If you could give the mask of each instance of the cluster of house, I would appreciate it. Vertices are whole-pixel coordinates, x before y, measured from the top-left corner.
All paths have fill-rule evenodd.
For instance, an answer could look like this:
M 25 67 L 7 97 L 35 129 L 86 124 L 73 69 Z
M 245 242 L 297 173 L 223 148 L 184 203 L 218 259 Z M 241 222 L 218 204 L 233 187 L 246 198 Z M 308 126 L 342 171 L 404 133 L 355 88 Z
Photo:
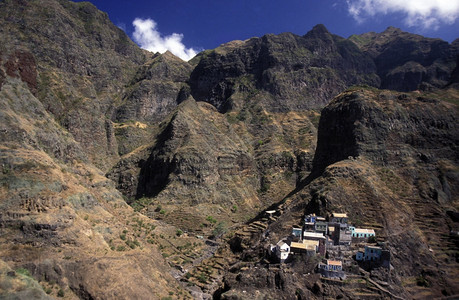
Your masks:
M 272 254 L 276 256 L 281 262 L 285 262 L 296 254 L 306 254 L 307 256 L 320 255 L 324 257 L 328 249 L 341 248 L 350 248 L 352 243 L 363 243 L 368 241 L 371 237 L 375 238 L 375 233 L 374 229 L 357 228 L 348 224 L 348 217 L 346 213 L 332 213 L 327 219 L 323 217 L 312 214 L 304 216 L 304 225 L 300 228 L 293 228 L 290 236 L 280 241 L 275 245 L 271 245 L 270 249 Z M 366 245 L 364 249 L 359 249 L 355 256 L 357 261 L 364 262 L 379 262 L 384 259 L 385 264 L 389 264 L 390 253 L 377 246 Z M 318 271 L 323 275 L 330 278 L 345 278 L 342 261 L 338 259 L 328 259 L 318 265 Z

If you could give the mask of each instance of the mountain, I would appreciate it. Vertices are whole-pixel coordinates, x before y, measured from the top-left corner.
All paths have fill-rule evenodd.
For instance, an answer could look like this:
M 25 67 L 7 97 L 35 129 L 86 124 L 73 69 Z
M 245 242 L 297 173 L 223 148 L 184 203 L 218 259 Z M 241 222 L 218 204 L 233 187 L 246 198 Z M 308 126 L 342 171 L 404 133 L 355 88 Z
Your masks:
M 318 25 L 302 37 L 289 33 L 285 33 L 278 35 L 266 35 L 261 38 L 255 38 L 242 42 L 225 44 L 216 49 L 202 52 L 194 60 L 198 62 L 190 77 L 191 93 L 196 100 L 209 102 L 223 112 L 233 109 L 240 109 L 245 105 L 241 99 L 249 97 L 258 102 L 269 111 L 277 112 L 321 108 L 334 95 L 347 86 L 354 84 L 360 84 L 379 85 L 379 79 L 376 75 L 376 67 L 370 56 L 360 51 L 356 45 L 350 41 L 332 34 L 322 25 Z
M 456 122 L 458 106 L 448 103 L 414 94 L 404 94 L 391 91 L 363 88 L 355 88 L 342 93 L 323 109 L 320 121 L 317 146 L 311 176 L 277 206 L 280 216 L 272 223 L 259 219 L 253 222 L 265 222 L 265 228 L 252 235 L 243 235 L 244 230 L 231 241 L 233 249 L 245 249 L 236 255 L 239 259 L 246 261 L 245 265 L 234 266 L 226 275 L 221 298 L 230 299 L 245 289 L 250 297 L 261 293 L 262 298 L 290 299 L 287 295 L 298 294 L 308 298 L 324 296 L 355 299 L 361 292 L 374 299 L 395 295 L 406 297 L 421 298 L 428 294 L 437 296 L 457 294 L 458 282 L 456 252 L 459 241 L 455 233 L 459 227 L 453 213 L 458 206 L 457 148 L 459 133 Z M 353 222 L 364 228 L 374 228 L 380 240 L 386 244 L 391 253 L 391 270 L 375 269 L 368 273 L 366 290 L 352 283 L 342 288 L 324 285 L 318 278 L 311 277 L 303 278 L 303 274 L 314 271 L 307 261 L 293 262 L 291 267 L 272 268 L 263 261 L 263 250 L 290 234 L 292 226 L 297 226 L 305 213 L 315 213 L 326 215 L 338 211 L 346 211 Z M 368 278 L 385 283 L 388 293 L 368 282 Z M 269 230 L 269 236 L 262 235 Z
M 370 55 L 374 61 L 377 69 L 377 73 L 381 81 L 380 88 L 401 91 L 410 91 L 418 89 L 428 89 L 434 87 L 440 88 L 445 86 L 449 81 L 457 54 L 457 41 L 451 45 L 446 42 L 439 39 L 426 38 L 422 36 L 404 32 L 397 28 L 390 27 L 381 33 L 366 33 L 358 36 L 356 35 L 349 37 L 362 51 Z
M 118 157 L 110 110 L 120 89 L 124 89 L 123 82 L 133 76 L 139 63 L 143 62 L 145 54 L 120 30 L 109 21 L 106 14 L 99 12 L 92 4 L 61 1 L 1 1 L 0 6 L 0 33 L 2 41 L 0 69 L 1 134 L 0 166 L 1 194 L 0 198 L 1 284 L 0 298 L 23 299 L 59 297 L 91 299 L 98 298 L 160 298 L 183 290 L 169 272 L 170 268 L 153 242 L 152 232 L 155 227 L 165 234 L 167 229 L 163 230 L 153 221 L 135 212 L 125 202 L 113 184 L 96 165 L 103 169 Z
M 203 52 L 187 63 L 168 52 L 154 54 L 141 49 L 91 3 L 62 0 L 5 0 L 0 2 L 0 137 L 0 205 L 0 297 L 45 299 L 59 297 L 91 299 L 119 298 L 242 299 L 252 297 L 277 299 L 335 297 L 402 297 L 449 296 L 458 294 L 457 269 L 458 192 L 457 65 L 459 50 L 457 40 L 451 44 L 390 28 L 383 32 L 356 35 L 346 39 L 332 34 L 321 24 L 302 36 L 286 33 L 230 42 Z M 338 209 L 346 211 L 358 223 L 374 228 L 392 253 L 392 268 L 389 272 L 373 271 L 365 277 L 368 287 L 353 281 L 342 287 L 320 280 L 310 264 L 268 265 L 264 254 L 270 242 L 275 244 L 301 222 L 304 213 L 328 213 Z M 263 216 L 266 208 L 280 211 L 276 221 L 269 224 Z M 383 283 L 386 293 L 371 282 Z
M 117 146 L 111 119 L 114 102 L 119 98 L 124 86 L 136 71 L 139 64 L 145 61 L 145 53 L 132 42 L 123 31 L 111 23 L 106 14 L 99 11 L 90 2 L 77 3 L 49 0 L 51 1 L 2 1 L 0 15 L 2 26 L 0 33 L 3 43 L 1 51 L 2 56 L 9 56 L 11 64 L 15 61 L 20 64 L 16 68 L 22 68 L 21 64 L 31 65 L 31 71 L 37 71 L 29 76 L 34 94 L 63 127 L 68 130 L 82 147 L 92 163 L 103 169 L 108 168 L 117 158 Z

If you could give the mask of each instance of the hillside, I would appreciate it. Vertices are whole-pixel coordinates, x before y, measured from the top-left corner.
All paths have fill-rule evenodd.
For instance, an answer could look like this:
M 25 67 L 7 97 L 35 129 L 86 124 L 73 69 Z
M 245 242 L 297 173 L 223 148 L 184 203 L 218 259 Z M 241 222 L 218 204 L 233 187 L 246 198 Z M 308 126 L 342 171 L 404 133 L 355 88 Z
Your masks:
M 302 36 L 286 33 L 230 42 L 212 50 L 205 50 L 187 63 L 168 52 L 161 54 L 142 50 L 91 3 L 62 0 L 5 0 L 0 2 L 0 244 L 0 298 L 132 299 L 172 298 L 185 299 L 243 299 L 247 297 L 285 299 L 333 297 L 356 298 L 359 292 L 349 286 L 343 288 L 321 281 L 310 267 L 267 265 L 265 250 L 298 225 L 305 213 L 327 214 L 335 210 L 345 210 L 353 220 L 375 229 L 392 253 L 392 268 L 389 273 L 374 272 L 367 278 L 387 283 L 386 289 L 394 295 L 417 298 L 459 295 L 457 255 L 458 171 L 458 45 L 405 32 L 391 27 L 381 33 L 368 33 L 346 39 L 331 33 L 320 24 Z M 267 208 L 280 211 L 272 223 L 263 216 Z M 369 289 L 360 292 L 383 298 L 389 294 Z
M 304 278 L 304 274 L 313 271 L 297 264 L 287 264 L 279 269 L 267 264 L 263 249 L 289 235 L 292 227 L 299 226 L 305 214 L 314 213 L 324 215 L 338 211 L 346 212 L 353 223 L 363 227 L 375 229 L 379 238 L 391 252 L 391 270 L 375 269 L 358 280 L 383 282 L 390 292 L 403 298 L 438 297 L 457 294 L 459 286 L 457 279 L 458 264 L 457 259 L 458 239 L 456 233 L 459 225 L 453 213 L 458 211 L 457 168 L 457 141 L 459 137 L 456 121 L 458 108 L 451 104 L 413 94 L 403 94 L 385 90 L 355 88 L 338 95 L 322 112 L 319 128 L 317 149 L 314 158 L 313 173 L 286 198 L 273 208 L 281 212 L 276 221 L 270 222 L 261 215 L 253 224 L 263 222 L 264 226 L 246 236 L 244 227 L 230 242 L 232 249 L 244 249 L 234 253 L 240 260 L 247 261 L 243 267 L 235 265 L 225 276 L 222 299 L 228 299 L 244 290 L 255 297 L 254 285 L 264 298 L 290 299 L 288 295 L 299 293 L 307 298 L 342 295 L 345 299 L 355 299 L 361 292 L 368 293 L 370 298 L 383 299 L 388 293 L 368 288 L 363 290 L 358 286 L 350 284 L 342 288 L 328 286 L 313 276 Z M 277 276 L 281 276 L 280 283 L 268 283 Z M 248 281 L 238 280 L 241 276 Z M 269 237 L 264 235 L 269 230 Z

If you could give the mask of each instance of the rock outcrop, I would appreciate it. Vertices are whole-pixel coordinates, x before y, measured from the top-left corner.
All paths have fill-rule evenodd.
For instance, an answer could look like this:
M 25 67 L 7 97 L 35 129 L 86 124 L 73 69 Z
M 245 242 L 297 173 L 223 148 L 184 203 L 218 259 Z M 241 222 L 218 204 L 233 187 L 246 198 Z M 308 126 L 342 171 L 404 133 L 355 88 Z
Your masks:
M 145 61 L 145 53 L 134 44 L 123 31 L 111 23 L 107 15 L 88 2 L 76 3 L 68 1 L 43 0 L 41 1 L 3 1 L 0 5 L 0 35 L 2 42 L 5 70 L 11 76 L 20 76 L 28 85 L 32 92 L 59 123 L 71 133 L 92 162 L 102 169 L 108 169 L 118 157 L 117 145 L 111 120 L 114 102 L 124 90 L 124 85 L 128 83 L 136 72 L 137 67 Z
M 454 252 L 457 247 L 457 237 L 454 233 L 459 226 L 454 216 L 459 203 L 458 174 L 456 167 L 458 163 L 457 148 L 459 133 L 457 126 L 457 106 L 451 103 L 423 97 L 417 93 L 406 94 L 366 88 L 349 90 L 339 95 L 323 110 L 319 127 L 317 148 L 314 159 L 313 172 L 294 192 L 279 205 L 281 216 L 266 229 L 270 233 L 266 238 L 260 231 L 258 239 L 252 238 L 259 247 L 245 248 L 240 257 L 251 257 L 250 261 L 257 261 L 253 257 L 263 257 L 260 253 L 269 243 L 273 244 L 290 233 L 291 227 L 300 222 L 304 213 L 317 213 L 323 215 L 338 211 L 347 213 L 352 223 L 365 228 L 374 228 L 378 237 L 391 252 L 391 269 L 386 272 L 372 270 L 368 275 L 373 280 L 386 282 L 388 291 L 401 297 L 452 296 L 458 293 L 458 267 Z M 267 268 L 262 262 L 249 265 L 242 269 L 234 268 L 228 278 L 225 295 L 234 295 L 241 289 L 254 292 L 252 288 L 233 278 L 245 277 L 256 278 L 260 268 Z M 319 292 L 309 284 L 308 291 L 313 293 L 312 298 L 324 295 L 355 298 L 359 292 L 358 288 L 348 284 L 338 291 L 330 286 Z M 296 274 L 289 287 L 301 282 L 304 271 L 298 270 L 295 261 L 285 269 Z M 382 298 L 388 293 L 380 289 L 371 297 Z M 266 280 L 262 279 L 254 285 L 263 285 Z M 280 291 L 275 297 L 283 298 Z M 273 270 L 271 276 L 278 272 Z
M 419 89 L 429 89 L 433 87 L 440 88 L 448 84 L 457 54 L 457 47 L 439 39 L 427 38 L 422 36 L 404 32 L 397 28 L 390 27 L 381 33 L 374 33 L 374 32 L 351 36 L 349 39 L 356 43 L 363 52 L 369 54 L 373 59 L 377 69 L 377 73 L 381 81 L 380 88 L 401 91 L 411 91 Z
M 331 97 L 344 88 L 353 84 L 360 84 L 379 85 L 375 64 L 369 56 L 358 49 L 352 42 L 331 34 L 323 25 L 318 25 L 303 37 L 288 33 L 277 35 L 266 35 L 261 38 L 254 38 L 244 41 L 225 44 L 216 49 L 202 52 L 194 60 L 198 62 L 190 77 L 191 93 L 196 100 L 209 102 L 222 112 L 240 108 L 244 105 L 239 99 L 241 94 L 246 98 L 254 97 L 261 92 L 262 106 L 269 111 L 274 112 L 320 108 L 329 101 Z

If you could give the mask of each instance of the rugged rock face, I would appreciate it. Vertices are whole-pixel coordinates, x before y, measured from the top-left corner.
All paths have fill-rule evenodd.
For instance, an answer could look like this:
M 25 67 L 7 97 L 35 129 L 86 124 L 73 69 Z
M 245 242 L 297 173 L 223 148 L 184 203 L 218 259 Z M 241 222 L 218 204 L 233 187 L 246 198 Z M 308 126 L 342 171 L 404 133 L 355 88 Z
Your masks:
M 158 297 L 169 294 L 163 287 L 170 286 L 172 291 L 180 289 L 173 278 L 167 272 L 168 268 L 156 248 L 149 245 L 146 241 L 148 237 L 141 235 L 135 238 L 136 243 L 128 252 L 124 241 L 119 238 L 122 233 L 130 239 L 132 227 L 125 223 L 127 219 L 144 218 L 145 225 L 152 221 L 140 215 L 134 214 L 110 180 L 106 179 L 101 171 L 92 166 L 78 143 L 54 121 L 43 105 L 29 90 L 27 83 L 18 78 L 7 76 L 0 92 L 1 112 L 1 133 L 2 145 L 0 151 L 1 170 L 0 177 L 0 234 L 2 265 L 1 280 L 6 288 L 0 292 L 1 297 L 38 297 L 47 298 L 42 288 L 54 296 L 64 293 L 70 297 L 93 298 L 113 297 L 120 298 L 150 298 L 153 289 Z M 5 263 L 16 271 L 3 271 Z M 127 275 L 132 274 L 132 281 L 126 280 Z M 152 281 L 155 276 L 159 281 Z M 142 246 L 142 250 L 135 245 Z
M 225 218 L 238 215 L 230 211 L 237 209 L 242 213 L 249 214 L 256 207 L 264 206 L 263 202 L 258 193 L 260 186 L 260 173 L 254 153 L 251 136 L 242 126 L 238 127 L 228 122 L 226 117 L 217 112 L 213 106 L 202 102 L 197 104 L 192 98 L 182 103 L 170 117 L 168 121 L 161 124 L 153 145 L 136 153 L 129 154 L 119 162 L 109 174 L 127 196 L 138 198 L 145 197 L 153 199 L 149 209 L 153 210 L 159 203 L 164 207 L 177 208 L 185 206 L 192 207 L 197 210 L 196 214 L 204 216 L 217 215 Z M 281 167 L 284 163 L 277 162 Z M 274 168 L 275 162 L 273 166 L 264 168 Z
M 129 84 L 127 92 L 123 100 L 124 104 L 117 108 L 116 117 L 116 121 L 123 122 L 130 120 L 135 120 L 143 122 L 159 122 L 165 118 L 179 103 L 187 98 L 187 95 L 182 99 L 178 96 L 184 94 L 187 89 L 185 84 L 191 72 L 191 65 L 168 52 L 164 54 L 155 54 L 153 58 L 138 69 L 136 74 Z M 182 94 L 179 93 L 183 90 Z
M 456 167 L 458 163 L 457 146 L 459 138 L 457 124 L 457 106 L 446 102 L 426 98 L 416 93 L 406 94 L 370 89 L 352 89 L 339 95 L 323 110 L 319 126 L 318 141 L 312 175 L 276 208 L 282 213 L 276 221 L 268 225 L 251 239 L 258 247 L 245 247 L 238 257 L 247 258 L 248 264 L 245 268 L 234 267 L 228 277 L 223 295 L 236 295 L 241 289 L 254 293 L 253 286 L 263 285 L 266 281 L 261 279 L 252 285 L 243 284 L 239 277 L 258 278 L 259 269 L 269 269 L 268 276 L 274 276 L 279 270 L 271 270 L 261 258 L 265 257 L 262 250 L 289 234 L 292 226 L 298 226 L 304 213 L 316 212 L 322 215 L 338 211 L 347 212 L 352 222 L 366 228 L 375 228 L 378 237 L 391 251 L 391 271 L 372 270 L 368 275 L 373 281 L 386 282 L 388 290 L 393 295 L 418 298 L 428 295 L 436 297 L 458 294 L 458 263 L 454 253 L 458 248 L 458 240 L 455 233 L 459 227 L 455 214 L 459 207 L 458 173 Z M 308 276 L 294 263 L 285 267 L 283 272 L 295 274 L 274 297 L 288 299 L 282 292 L 304 280 L 310 283 L 297 285 L 308 289 L 297 292 L 310 293 L 309 297 L 336 296 L 353 299 L 359 294 L 359 287 L 350 283 L 337 290 L 327 284 L 325 289 L 317 287 L 314 279 Z M 378 293 L 367 291 L 375 298 L 383 298 L 389 294 L 380 289 Z M 240 234 L 239 243 L 247 243 Z
M 140 200 L 147 197 L 149 204 L 147 210 L 155 210 L 158 205 L 165 207 L 172 205 L 169 209 L 177 209 L 184 205 L 192 207 L 195 215 L 205 216 L 218 215 L 222 218 L 236 219 L 253 217 L 257 207 L 266 207 L 293 189 L 297 180 L 309 173 L 315 141 L 316 126 L 309 119 L 317 116 L 312 112 L 295 112 L 270 114 L 259 107 L 253 107 L 242 113 L 221 114 L 211 105 L 204 102 L 197 102 L 191 98 L 182 103 L 154 130 L 153 143 L 140 148 L 122 157 L 120 161 L 108 174 L 128 198 Z
M 446 42 L 439 39 L 426 38 L 419 35 L 404 32 L 397 28 L 390 27 L 381 33 L 367 33 L 357 36 L 353 36 L 349 39 L 354 41 L 364 53 L 368 53 L 374 60 L 377 69 L 377 73 L 381 80 L 380 88 L 402 91 L 411 91 L 419 89 L 428 89 L 432 87 L 443 87 L 449 82 L 454 63 L 456 59 L 457 51 L 454 45 L 450 45 Z
M 128 84 L 124 95 L 120 105 L 117 105 L 114 118 L 115 124 L 115 134 L 117 138 L 118 146 L 118 154 L 123 155 L 128 153 L 143 145 L 150 143 L 152 136 L 152 129 L 172 112 L 180 102 L 184 101 L 189 95 L 189 88 L 186 82 L 191 71 L 191 65 L 175 56 L 169 52 L 162 54 L 157 53 L 143 65 L 139 68 L 133 78 Z
M 363 53 L 351 42 L 340 37 L 330 34 L 323 25 L 317 25 L 309 33 L 302 37 L 287 33 L 277 35 L 267 35 L 260 38 L 255 38 L 242 42 L 232 42 L 224 45 L 214 50 L 206 51 L 198 55 L 194 60 L 198 62 L 190 77 L 191 93 L 196 100 L 209 102 L 223 112 L 241 107 L 242 103 L 238 99 L 238 94 L 242 94 L 246 97 L 262 92 L 263 96 L 262 105 L 267 110 L 273 112 L 319 108 L 329 101 L 330 97 L 349 85 L 356 84 L 362 84 L 379 85 L 379 80 L 375 74 L 376 70 L 374 63 L 369 56 Z
M 12 0 L 0 2 L 0 34 L 2 41 L 1 53 L 9 58 L 5 63 L 5 71 L 11 76 L 20 76 L 28 85 L 32 92 L 45 106 L 58 122 L 70 132 L 78 143 L 82 145 L 90 160 L 102 169 L 107 168 L 117 159 L 117 146 L 112 125 L 110 120 L 113 109 L 113 101 L 122 93 L 124 86 L 134 74 L 138 65 L 144 62 L 145 54 L 128 38 L 124 32 L 112 24 L 105 13 L 100 12 L 90 3 L 76 3 L 65 1 L 46 0 L 42 1 L 19 1 Z
M 385 91 L 351 91 L 339 96 L 324 110 L 320 127 L 326 132 L 320 133 L 314 166 L 319 170 L 327 166 L 316 187 L 311 189 L 315 206 L 327 211 L 346 210 L 354 218 L 368 224 L 380 224 L 379 235 L 386 237 L 392 253 L 396 275 L 390 278 L 394 281 L 394 290 L 398 293 L 404 292 L 395 288 L 397 280 L 403 281 L 410 277 L 426 278 L 432 295 L 452 295 L 458 293 L 457 270 L 457 261 L 450 251 L 458 247 L 457 238 L 449 233 L 456 230 L 458 224 L 448 215 L 447 211 L 457 211 L 459 202 L 458 175 L 456 167 L 458 163 L 457 148 L 459 136 L 457 125 L 457 107 L 451 104 L 413 94 L 396 94 Z M 422 292 L 419 286 L 406 285 L 405 291 L 413 295 Z M 346 134 L 347 140 L 340 137 L 343 133 L 339 125 L 349 129 Z M 342 124 L 336 124 L 336 115 L 340 116 Z M 336 151 L 343 153 L 341 157 L 336 156 Z M 354 156 L 349 160 L 346 155 Z
M 382 166 L 408 163 L 434 162 L 441 158 L 450 158 L 454 163 L 457 159 L 458 129 L 456 125 L 457 113 L 452 105 L 441 101 L 420 96 L 403 94 L 395 95 L 390 92 L 376 92 L 372 93 L 364 90 L 362 94 L 358 91 L 342 94 L 329 104 L 322 112 L 319 128 L 318 143 L 314 163 L 314 167 L 317 172 L 322 172 L 325 167 L 335 162 L 352 157 L 364 156 L 370 158 L 374 163 Z

